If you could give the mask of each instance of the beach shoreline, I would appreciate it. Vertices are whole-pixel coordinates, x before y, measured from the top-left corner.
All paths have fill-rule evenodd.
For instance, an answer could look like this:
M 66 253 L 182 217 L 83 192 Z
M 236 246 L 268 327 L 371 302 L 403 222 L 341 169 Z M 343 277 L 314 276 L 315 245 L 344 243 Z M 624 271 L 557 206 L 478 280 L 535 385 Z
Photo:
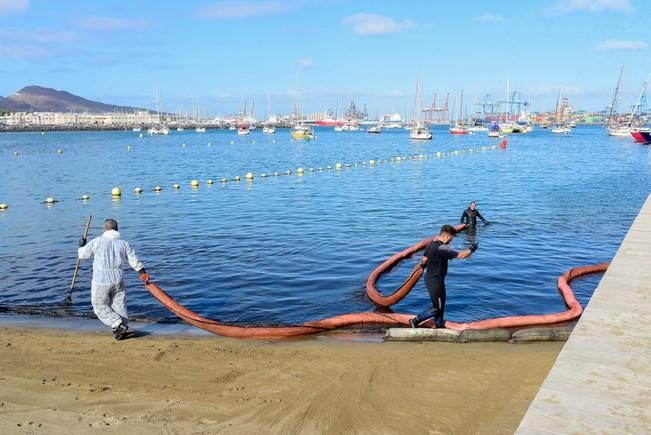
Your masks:
M 503 433 L 513 433 L 564 344 L 559 342 L 516 345 L 505 343 L 401 343 L 342 340 L 320 335 L 309 339 L 274 341 L 237 340 L 213 336 L 146 334 L 117 343 L 109 332 L 1 325 L 0 334 L 0 433 L 81 433 L 98 429 L 131 433 Z

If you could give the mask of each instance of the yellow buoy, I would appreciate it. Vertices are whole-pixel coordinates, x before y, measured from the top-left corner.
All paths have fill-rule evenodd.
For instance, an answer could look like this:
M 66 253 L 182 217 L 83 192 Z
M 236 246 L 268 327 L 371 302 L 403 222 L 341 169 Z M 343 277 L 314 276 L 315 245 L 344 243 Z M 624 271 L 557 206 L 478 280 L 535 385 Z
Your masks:
M 253 180 L 254 178 L 254 176 L 252 172 L 247 172 L 245 176 L 247 180 Z
M 0 210 L 4 210 L 8 209 L 8 205 L 5 203 L 1 203 L 0 206 Z
M 173 189 L 177 190 L 181 188 L 180 184 L 178 183 L 174 183 L 172 186 Z
M 370 166 L 371 165 L 375 164 L 375 159 L 374 161 L 373 159 L 369 161 Z
M 303 175 L 304 173 L 304 169 L 301 167 L 300 166 L 297 170 L 297 175 Z
M 83 194 L 80 199 L 84 201 L 88 201 L 90 197 L 89 196 L 88 194 Z
M 114 187 L 111 191 L 111 195 L 115 197 L 117 197 L 121 196 L 121 189 L 118 187 Z
M 402 161 L 401 160 L 401 157 L 399 156 L 394 159 L 398 162 Z
M 162 187 L 157 185 L 157 186 L 154 187 L 154 191 L 157 192 L 158 192 L 162 191 Z
M 58 149 L 57 150 L 57 154 L 63 154 L 63 150 L 60 148 Z
M 191 180 L 190 185 L 193 187 L 198 187 L 199 185 L 199 181 L 197 180 Z
M 143 189 L 139 187 L 135 187 L 137 188 L 134 188 L 133 192 L 136 194 L 141 194 L 143 191 Z
M 211 179 L 207 180 L 207 185 L 213 185 L 214 183 L 215 182 Z
M 336 167 L 337 170 L 341 170 L 342 166 L 342 164 L 340 163 L 336 163 L 335 167 Z

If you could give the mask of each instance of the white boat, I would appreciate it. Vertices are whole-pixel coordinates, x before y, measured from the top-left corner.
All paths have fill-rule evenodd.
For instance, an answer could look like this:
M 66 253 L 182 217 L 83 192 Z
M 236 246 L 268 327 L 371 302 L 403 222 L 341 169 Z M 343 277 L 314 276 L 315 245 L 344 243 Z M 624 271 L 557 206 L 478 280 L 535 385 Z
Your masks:
M 204 127 L 196 127 L 195 130 L 195 132 L 200 133 L 204 133 L 206 132 L 206 128 Z
M 551 132 L 557 134 L 561 134 L 568 135 L 571 131 L 571 127 L 564 122 L 560 105 L 561 97 L 561 91 L 559 88 L 559 92 L 557 101 L 556 112 L 556 116 L 557 120 L 555 125 L 551 128 Z
M 551 128 L 551 132 L 557 134 L 569 134 L 571 131 L 571 127 L 570 127 L 566 125 L 558 125 Z
M 140 132 L 141 130 L 141 128 L 139 127 L 135 127 L 131 130 L 135 132 Z
M 612 125 L 606 128 L 609 136 L 628 137 L 630 137 L 633 130 L 633 128 L 625 125 Z
M 344 131 L 344 125 L 338 125 L 334 127 L 334 131 L 336 132 L 340 132 Z
M 177 127 L 176 131 L 182 132 L 183 130 L 184 132 L 184 128 L 182 127 Z
M 498 124 L 493 124 L 489 130 L 488 130 L 487 134 L 489 137 L 498 138 L 503 137 L 503 134 Z
M 266 134 L 273 134 L 277 131 L 276 130 L 275 126 L 268 124 L 263 126 L 263 133 Z
M 169 133 L 169 129 L 165 127 L 157 128 L 151 127 L 153 128 L 148 129 L 147 133 L 150 135 L 168 135 Z
M 382 130 L 382 126 L 379 124 L 378 124 L 368 128 L 367 132 L 371 134 L 380 134 Z
M 415 97 L 414 110 L 414 116 L 415 122 L 414 126 L 410 129 L 410 139 L 415 140 L 432 140 L 432 133 L 430 129 L 426 126 L 420 122 L 419 118 L 420 108 L 420 73 L 417 79 L 416 93 Z
M 480 125 L 474 125 L 476 126 L 471 126 L 467 128 L 468 133 L 469 132 L 476 133 L 480 133 L 487 132 L 489 131 L 488 127 L 487 127 Z
M 241 124 L 238 128 L 237 130 L 237 134 L 240 135 L 248 135 L 250 132 L 249 126 L 246 124 Z

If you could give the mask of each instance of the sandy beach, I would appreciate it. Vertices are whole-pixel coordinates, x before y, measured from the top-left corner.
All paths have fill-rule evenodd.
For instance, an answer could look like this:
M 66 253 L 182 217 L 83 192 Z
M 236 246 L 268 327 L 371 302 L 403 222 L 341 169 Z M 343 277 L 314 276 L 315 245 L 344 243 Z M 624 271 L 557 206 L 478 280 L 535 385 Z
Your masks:
M 460 344 L 438 343 L 374 343 L 325 338 L 278 342 L 246 341 L 212 337 L 144 336 L 118 342 L 105 333 L 12 327 L 0 327 L 0 433 L 89 433 L 95 430 L 126 433 L 270 433 L 274 434 L 303 433 L 409 434 L 418 433 L 513 433 L 560 350 L 563 343 L 539 343 L 514 345 L 505 343 Z

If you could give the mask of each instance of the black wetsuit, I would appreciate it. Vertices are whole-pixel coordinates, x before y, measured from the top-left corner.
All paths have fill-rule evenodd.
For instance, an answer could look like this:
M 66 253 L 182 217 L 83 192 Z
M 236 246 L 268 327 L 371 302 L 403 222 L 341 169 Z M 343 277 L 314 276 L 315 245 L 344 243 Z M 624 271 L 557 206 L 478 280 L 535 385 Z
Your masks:
M 429 293 L 432 303 L 432 307 L 425 310 L 417 315 L 416 320 L 416 325 L 434 316 L 435 325 L 438 328 L 444 327 L 444 314 L 446 297 L 445 278 L 448 268 L 448 261 L 457 257 L 459 253 L 451 249 L 440 241 L 436 240 L 429 244 L 424 254 L 427 259 L 427 266 L 425 274 L 425 283 Z
M 481 219 L 484 224 L 488 223 L 483 217 L 477 209 L 472 210 L 469 206 L 463 213 L 461 217 L 460 222 L 465 224 L 470 227 L 476 226 L 477 222 L 477 218 Z

